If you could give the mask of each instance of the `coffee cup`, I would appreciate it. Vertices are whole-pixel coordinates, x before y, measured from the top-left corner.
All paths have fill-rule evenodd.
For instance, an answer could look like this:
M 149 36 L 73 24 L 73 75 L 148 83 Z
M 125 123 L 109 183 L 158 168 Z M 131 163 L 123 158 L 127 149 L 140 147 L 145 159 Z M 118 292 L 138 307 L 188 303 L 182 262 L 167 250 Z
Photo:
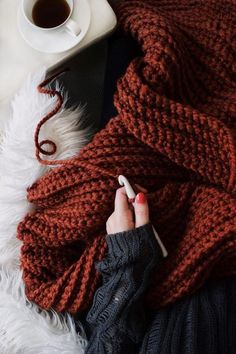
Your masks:
M 76 37 L 80 34 L 81 30 L 79 24 L 71 18 L 73 11 L 73 7 L 74 5 L 73 0 L 22 0 L 22 11 L 28 23 L 34 27 L 39 29 L 43 31 L 49 32 L 54 31 L 60 29 L 64 29 L 71 35 Z

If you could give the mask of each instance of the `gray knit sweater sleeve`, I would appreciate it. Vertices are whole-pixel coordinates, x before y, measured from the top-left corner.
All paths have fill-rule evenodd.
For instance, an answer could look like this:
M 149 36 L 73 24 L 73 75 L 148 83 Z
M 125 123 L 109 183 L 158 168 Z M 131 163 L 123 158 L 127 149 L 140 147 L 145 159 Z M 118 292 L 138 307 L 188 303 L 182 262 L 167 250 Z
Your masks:
M 151 224 L 147 224 L 133 230 L 110 235 L 106 237 L 108 248 L 108 253 L 105 259 L 97 264 L 97 268 L 102 275 L 103 281 L 103 285 L 99 288 L 95 294 L 93 304 L 87 316 L 87 320 L 91 336 L 86 350 L 86 354 L 113 354 L 127 353 L 131 354 L 136 352 L 136 347 L 142 340 L 146 327 L 146 320 L 142 302 L 142 296 L 147 286 L 151 270 L 162 257 L 160 248 L 154 236 Z

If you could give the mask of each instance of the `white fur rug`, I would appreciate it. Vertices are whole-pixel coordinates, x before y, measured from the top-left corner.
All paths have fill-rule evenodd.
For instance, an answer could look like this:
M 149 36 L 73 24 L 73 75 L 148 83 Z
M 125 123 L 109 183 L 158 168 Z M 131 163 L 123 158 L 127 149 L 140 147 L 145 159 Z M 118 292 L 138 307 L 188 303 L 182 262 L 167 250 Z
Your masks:
M 19 222 L 32 207 L 26 199 L 26 189 L 49 168 L 39 164 L 35 157 L 35 150 L 33 137 L 36 125 L 42 116 L 49 111 L 54 104 L 55 99 L 43 94 L 38 93 L 36 87 L 45 77 L 45 69 L 28 78 L 24 85 L 14 99 L 12 104 L 13 112 L 0 146 L 0 354 L 78 354 L 83 353 L 87 341 L 76 333 L 74 322 L 69 315 L 63 317 L 53 312 L 42 311 L 35 305 L 30 303 L 26 298 L 22 278 L 22 274 L 19 268 L 19 259 L 21 243 L 16 237 L 16 229 Z M 90 128 L 80 129 L 84 125 L 82 109 L 68 110 L 64 108 L 42 128 L 41 138 L 46 138 L 55 142 L 57 146 L 57 153 L 52 157 L 62 159 L 76 154 L 90 139 L 92 132 Z

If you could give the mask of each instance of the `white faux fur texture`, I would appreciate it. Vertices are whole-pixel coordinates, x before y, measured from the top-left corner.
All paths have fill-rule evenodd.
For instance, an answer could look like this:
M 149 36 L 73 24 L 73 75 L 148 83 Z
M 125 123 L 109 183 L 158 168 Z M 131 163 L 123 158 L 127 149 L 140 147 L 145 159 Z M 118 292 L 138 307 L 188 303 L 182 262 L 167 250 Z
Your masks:
M 42 116 L 52 109 L 56 99 L 37 92 L 36 86 L 45 79 L 45 69 L 41 71 L 28 77 L 24 85 L 14 99 L 12 104 L 13 112 L 0 146 L 0 354 L 78 354 L 83 353 L 87 341 L 76 333 L 74 323 L 70 315 L 63 317 L 53 312 L 40 311 L 37 306 L 30 303 L 25 296 L 21 272 L 19 268 L 19 259 L 21 243 L 16 237 L 16 229 L 19 222 L 32 207 L 26 199 L 26 189 L 50 168 L 43 166 L 35 159 L 35 149 L 33 137 L 36 126 Z M 53 158 L 63 159 L 75 155 L 91 138 L 92 131 L 90 127 L 84 128 L 84 121 L 83 110 L 79 108 L 70 111 L 64 107 L 42 128 L 41 139 L 47 138 L 57 143 L 57 151 Z M 64 96 L 66 102 L 66 94 Z

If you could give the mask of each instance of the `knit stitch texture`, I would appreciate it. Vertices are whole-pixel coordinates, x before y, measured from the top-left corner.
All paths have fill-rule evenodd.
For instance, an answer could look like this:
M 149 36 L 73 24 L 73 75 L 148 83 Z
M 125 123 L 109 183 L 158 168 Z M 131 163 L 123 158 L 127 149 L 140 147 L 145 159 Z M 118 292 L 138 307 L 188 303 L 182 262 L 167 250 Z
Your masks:
M 122 2 L 117 11 L 120 28 L 138 41 L 143 54 L 132 61 L 123 77 L 118 82 L 115 103 L 118 113 L 75 158 L 62 164 L 36 182 L 28 191 L 28 198 L 36 207 L 35 211 L 27 215 L 18 228 L 18 238 L 23 241 L 21 259 L 27 296 L 43 308 L 74 313 L 89 307 L 100 278 L 95 268 L 95 262 L 102 259 L 106 251 L 105 224 L 112 210 L 115 191 L 118 187 L 117 175 L 123 174 L 133 183 L 137 183 L 147 188 L 151 220 L 170 254 L 151 278 L 151 283 L 146 296 L 147 305 L 156 309 L 194 292 L 210 277 L 219 277 L 236 274 L 236 205 L 235 201 L 236 183 L 236 160 L 233 134 L 235 127 L 236 105 L 236 51 L 235 32 L 236 4 L 235 0 L 220 1 L 216 0 L 188 0 L 168 1 L 127 0 Z

